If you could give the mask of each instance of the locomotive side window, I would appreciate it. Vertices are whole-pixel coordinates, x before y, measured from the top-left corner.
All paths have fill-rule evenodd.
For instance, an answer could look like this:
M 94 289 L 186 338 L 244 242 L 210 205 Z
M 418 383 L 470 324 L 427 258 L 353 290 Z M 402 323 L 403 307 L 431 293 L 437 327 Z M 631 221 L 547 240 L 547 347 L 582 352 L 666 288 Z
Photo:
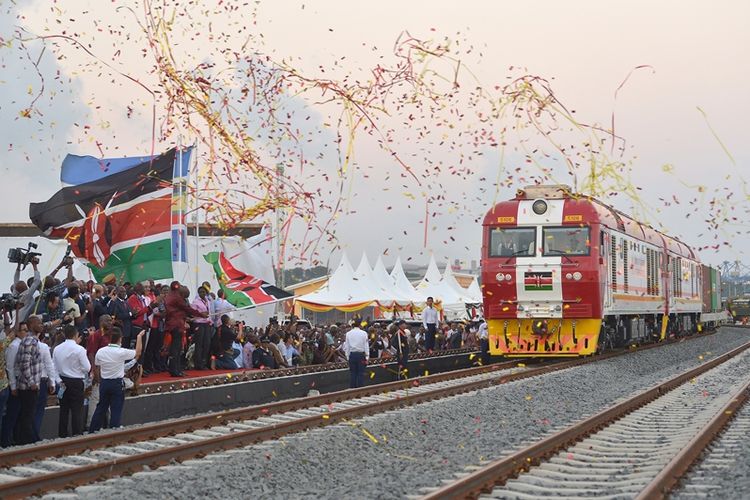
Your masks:
M 545 227 L 543 230 L 543 256 L 568 255 L 586 256 L 590 254 L 590 238 L 589 227 Z
M 527 228 L 519 227 L 513 228 L 491 228 L 490 234 L 489 257 L 526 257 L 535 255 L 536 237 L 536 228 L 530 227 Z

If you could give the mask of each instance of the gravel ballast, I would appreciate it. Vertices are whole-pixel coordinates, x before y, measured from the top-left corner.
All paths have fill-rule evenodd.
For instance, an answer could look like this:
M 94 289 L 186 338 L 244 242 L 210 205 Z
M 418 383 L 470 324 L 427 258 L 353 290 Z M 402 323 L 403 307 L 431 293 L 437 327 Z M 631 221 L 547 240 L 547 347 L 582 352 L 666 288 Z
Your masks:
M 719 436 L 708 448 L 699 461 L 687 474 L 670 498 L 680 500 L 690 498 L 703 497 L 721 499 L 732 499 L 747 498 L 750 494 L 750 442 L 747 438 L 750 427 L 750 403 L 746 403 L 737 413 L 735 418 Z
M 434 487 L 469 466 L 500 457 L 549 433 L 599 411 L 619 400 L 698 365 L 750 340 L 750 329 L 725 328 L 717 334 L 660 347 L 442 400 L 286 437 L 279 440 L 208 456 L 207 460 L 195 461 L 77 489 L 76 493 L 85 498 L 181 498 L 401 498 L 419 493 L 422 487 Z

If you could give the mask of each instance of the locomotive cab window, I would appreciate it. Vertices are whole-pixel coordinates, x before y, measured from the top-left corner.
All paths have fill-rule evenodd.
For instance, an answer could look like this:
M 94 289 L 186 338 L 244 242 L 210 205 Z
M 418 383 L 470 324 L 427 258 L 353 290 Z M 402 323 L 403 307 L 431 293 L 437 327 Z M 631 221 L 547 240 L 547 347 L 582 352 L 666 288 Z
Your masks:
M 574 256 L 588 256 L 590 253 L 590 234 L 589 227 L 545 227 L 543 230 L 543 256 L 550 256 L 563 255 Z
M 526 257 L 535 255 L 536 237 L 536 228 L 516 228 L 492 228 L 490 234 L 489 257 Z

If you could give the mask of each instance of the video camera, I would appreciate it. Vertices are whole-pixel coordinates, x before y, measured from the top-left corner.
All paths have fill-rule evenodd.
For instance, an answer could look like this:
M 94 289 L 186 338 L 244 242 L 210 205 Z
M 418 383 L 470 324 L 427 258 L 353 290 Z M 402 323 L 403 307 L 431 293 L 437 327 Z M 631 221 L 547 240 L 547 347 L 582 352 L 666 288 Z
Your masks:
M 22 268 L 24 268 L 35 259 L 38 261 L 37 257 L 41 257 L 41 253 L 33 252 L 31 248 L 35 249 L 39 246 L 33 242 L 29 242 L 27 248 L 11 248 L 8 252 L 8 259 L 10 263 L 22 264 Z
M 72 266 L 74 262 L 74 258 L 70 256 L 72 249 L 71 245 L 68 245 L 66 251 L 66 252 L 63 258 L 63 265 L 66 266 Z
M 0 311 L 7 312 L 12 312 L 16 309 L 18 302 L 18 298 L 12 294 L 7 293 L 0 295 Z

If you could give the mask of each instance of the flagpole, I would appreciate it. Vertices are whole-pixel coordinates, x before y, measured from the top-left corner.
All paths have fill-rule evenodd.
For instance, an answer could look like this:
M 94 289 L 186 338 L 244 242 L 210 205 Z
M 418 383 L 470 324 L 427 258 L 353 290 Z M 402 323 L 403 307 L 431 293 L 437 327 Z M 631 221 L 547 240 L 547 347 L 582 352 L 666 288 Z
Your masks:
M 196 151 L 197 149 L 197 144 L 194 144 L 191 151 L 193 167 L 195 172 L 194 200 L 196 209 L 195 216 L 195 266 L 196 287 L 200 286 L 199 279 L 199 264 L 200 260 L 199 233 L 199 214 L 198 191 L 198 180 L 197 157 Z
M 183 249 L 182 245 L 183 237 L 187 240 L 187 234 L 182 234 L 184 227 L 183 229 L 184 205 L 183 207 L 184 199 L 182 169 L 183 155 L 181 134 L 178 137 L 178 164 L 177 168 L 173 168 L 173 177 L 178 177 L 178 202 L 177 239 L 177 249 L 176 262 L 182 263 L 182 253 Z M 175 267 L 173 262 L 173 272 Z
M 282 217 L 281 208 L 278 202 L 275 210 L 276 220 L 276 248 L 277 252 L 278 286 L 283 290 L 285 282 L 284 277 L 284 265 L 283 261 L 281 235 Z M 277 164 L 276 169 L 277 179 L 277 200 L 279 200 L 283 185 L 284 166 L 281 164 Z M 282 304 L 278 303 L 275 308 L 277 317 L 282 321 L 284 313 Z

